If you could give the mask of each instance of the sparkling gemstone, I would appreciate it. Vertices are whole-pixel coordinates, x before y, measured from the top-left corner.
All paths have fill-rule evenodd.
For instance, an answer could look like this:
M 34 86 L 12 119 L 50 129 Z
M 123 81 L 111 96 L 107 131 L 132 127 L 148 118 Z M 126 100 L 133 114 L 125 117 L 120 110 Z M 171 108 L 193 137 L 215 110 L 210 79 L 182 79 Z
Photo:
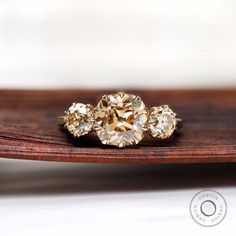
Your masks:
M 73 103 L 71 107 L 66 111 L 66 115 L 64 117 L 64 127 L 68 129 L 70 133 L 72 133 L 75 137 L 79 137 L 83 135 L 87 134 L 92 131 L 94 123 L 94 110 L 93 106 L 89 104 L 77 103 Z
M 102 143 L 105 144 L 112 145 L 120 147 L 125 147 L 125 146 L 139 143 L 142 140 L 147 122 L 147 112 L 145 106 L 140 97 L 131 94 L 127 94 L 122 92 L 117 93 L 103 96 L 95 109 L 95 128 L 98 136 Z
M 176 128 L 176 122 L 177 124 L 176 118 L 176 114 L 170 109 L 168 105 L 161 105 L 163 106 L 153 107 L 149 109 L 148 118 L 148 133 L 153 137 L 155 137 L 163 139 L 170 137 L 173 133 Z

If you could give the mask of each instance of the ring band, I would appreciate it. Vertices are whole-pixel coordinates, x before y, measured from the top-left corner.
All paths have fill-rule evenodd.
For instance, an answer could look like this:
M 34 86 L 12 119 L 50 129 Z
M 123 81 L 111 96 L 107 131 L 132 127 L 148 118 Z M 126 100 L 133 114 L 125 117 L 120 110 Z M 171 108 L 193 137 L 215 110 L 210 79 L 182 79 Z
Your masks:
M 96 107 L 90 104 L 77 103 L 73 103 L 65 113 L 65 115 L 58 117 L 59 124 L 66 129 L 75 137 L 79 137 L 90 133 L 96 131 L 98 138 L 101 140 L 102 144 L 115 146 L 121 148 L 130 145 L 138 144 L 143 138 L 146 133 L 157 139 L 168 139 L 182 123 L 182 119 L 178 118 L 176 113 L 167 105 L 163 105 L 147 108 L 139 96 L 128 94 L 123 92 L 119 92 L 114 94 L 103 95 Z

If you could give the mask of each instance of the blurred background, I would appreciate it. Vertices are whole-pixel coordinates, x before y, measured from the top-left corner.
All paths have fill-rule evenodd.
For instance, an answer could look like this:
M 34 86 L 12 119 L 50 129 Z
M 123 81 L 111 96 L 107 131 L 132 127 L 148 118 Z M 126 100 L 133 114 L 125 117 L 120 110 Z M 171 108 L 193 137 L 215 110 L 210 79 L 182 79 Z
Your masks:
M 0 0 L 0 88 L 92 88 L 211 88 L 236 87 L 236 0 L 231 0 L 121 0 L 117 1 L 99 0 Z M 236 213 L 236 165 L 190 165 L 186 166 L 176 165 L 118 165 L 40 162 L 0 159 L 0 235 L 8 236 L 89 235 L 172 235 L 179 231 L 183 235 L 223 235 L 235 229 Z M 207 188 L 211 188 L 223 194 L 228 204 L 228 212 L 226 218 L 220 225 L 210 228 L 201 227 L 192 220 L 189 211 L 189 205 L 192 198 L 197 192 Z
M 114 1 L 102 0 L 98 1 L 94 0 L 83 1 L 79 0 L 42 0 L 38 1 L 26 0 L 0 0 L 0 87 L 36 88 L 53 87 L 132 87 L 147 88 L 155 86 L 159 88 L 174 87 L 223 87 L 236 86 L 236 0 L 200 0 L 196 1 L 182 0 L 177 1 L 173 0 L 162 1 L 158 0 L 143 1 L 137 0 L 126 0 Z

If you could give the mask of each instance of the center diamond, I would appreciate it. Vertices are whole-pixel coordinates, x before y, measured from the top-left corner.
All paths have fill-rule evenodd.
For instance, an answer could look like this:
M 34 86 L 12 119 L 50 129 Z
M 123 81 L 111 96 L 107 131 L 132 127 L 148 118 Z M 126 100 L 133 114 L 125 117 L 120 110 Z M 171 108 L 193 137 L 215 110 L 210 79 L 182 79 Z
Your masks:
M 107 95 L 103 96 L 95 109 L 95 127 L 98 136 L 102 143 L 116 146 L 121 147 L 125 146 L 139 143 L 142 139 L 144 135 L 143 133 L 145 129 L 147 121 L 147 112 L 145 106 L 140 97 L 133 95 L 120 92 L 119 93 Z

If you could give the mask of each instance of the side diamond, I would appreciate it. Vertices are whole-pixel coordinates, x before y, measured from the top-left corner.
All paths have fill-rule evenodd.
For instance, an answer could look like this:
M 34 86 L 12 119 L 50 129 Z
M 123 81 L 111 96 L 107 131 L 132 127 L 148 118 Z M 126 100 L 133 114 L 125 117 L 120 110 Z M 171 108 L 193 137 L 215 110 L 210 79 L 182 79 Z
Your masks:
M 76 137 L 79 137 L 83 135 L 87 134 L 92 131 L 94 123 L 94 108 L 93 106 L 89 104 L 77 103 L 73 103 L 71 107 L 65 112 L 64 121 L 64 127 L 71 133 Z
M 161 105 L 163 106 L 154 107 L 150 108 L 148 114 L 148 132 L 152 137 L 156 137 L 162 139 L 164 139 L 170 137 L 173 133 L 176 128 L 177 121 L 176 118 L 176 114 L 170 109 L 168 105 Z

